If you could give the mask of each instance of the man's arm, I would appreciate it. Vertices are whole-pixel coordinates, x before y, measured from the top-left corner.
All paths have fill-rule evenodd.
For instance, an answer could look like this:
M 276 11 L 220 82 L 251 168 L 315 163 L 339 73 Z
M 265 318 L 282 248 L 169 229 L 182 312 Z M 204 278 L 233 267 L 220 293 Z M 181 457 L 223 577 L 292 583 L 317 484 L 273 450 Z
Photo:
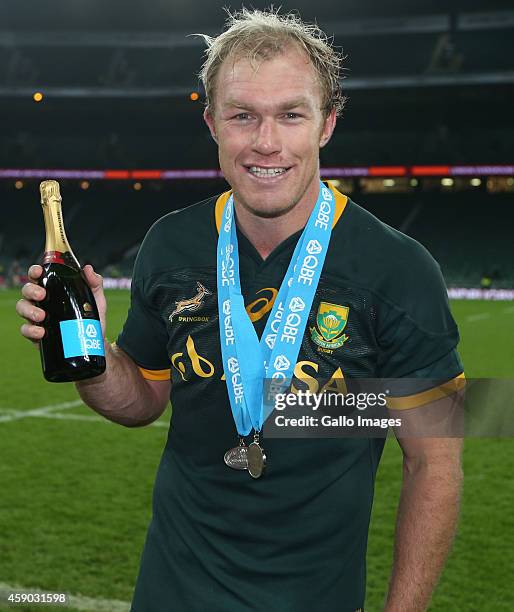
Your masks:
M 171 381 L 149 381 L 145 379 L 135 362 L 115 344 L 110 345 L 105 341 L 106 371 L 100 376 L 76 383 L 77 390 L 85 403 L 103 416 L 113 421 L 126 426 L 143 426 L 155 420 L 164 412 L 168 402 L 171 385 Z M 16 311 L 25 321 L 21 328 L 22 335 L 37 345 L 45 333 L 41 324 L 47 314 L 36 304 L 45 298 L 46 290 L 36 284 L 43 271 L 42 266 L 34 265 L 28 271 L 29 281 L 22 289 L 22 299 L 16 304 Z M 93 267 L 87 264 L 82 271 L 94 295 L 98 308 L 103 333 L 105 337 L 107 307 L 102 284 L 102 277 L 94 272 Z
M 388 595 L 384 612 L 425 612 L 451 546 L 457 523 L 462 479 L 461 458 L 462 440 L 457 438 L 398 438 L 403 452 L 403 481 L 396 526 L 394 560 Z
M 139 368 L 129 356 L 115 344 L 110 345 L 105 342 L 106 371 L 100 376 L 75 383 L 77 389 L 84 403 L 106 418 L 117 423 L 130 427 L 143 426 L 155 421 L 164 411 L 168 403 L 171 386 L 170 381 L 151 381 L 144 378 Z

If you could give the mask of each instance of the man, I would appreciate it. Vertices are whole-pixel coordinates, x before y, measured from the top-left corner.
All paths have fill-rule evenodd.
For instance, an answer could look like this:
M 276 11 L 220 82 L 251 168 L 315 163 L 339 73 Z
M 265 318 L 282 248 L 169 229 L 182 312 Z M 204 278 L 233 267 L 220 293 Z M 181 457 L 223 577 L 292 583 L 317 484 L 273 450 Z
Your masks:
M 245 10 L 231 18 L 226 31 L 209 43 L 202 74 L 208 99 L 204 117 L 219 150 L 220 166 L 233 191 L 163 217 L 151 228 L 142 245 L 134 269 L 130 312 L 116 344 L 106 346 L 107 369 L 104 375 L 76 384 L 83 401 L 105 417 L 128 426 L 146 425 L 162 415 L 171 393 L 173 412 L 169 436 L 156 478 L 153 513 L 133 602 L 133 612 L 250 610 L 287 612 L 362 610 L 365 596 L 365 555 L 375 476 L 384 440 L 354 439 L 263 439 L 254 402 L 245 413 L 235 391 L 235 374 L 227 350 L 237 347 L 245 398 L 250 385 L 242 364 L 249 359 L 268 349 L 251 335 L 264 336 L 268 318 L 277 316 L 277 294 L 287 289 L 288 268 L 306 233 L 318 231 L 311 224 L 325 197 L 331 220 L 323 225 L 331 241 L 317 285 L 309 288 L 311 304 L 293 374 L 293 384 L 314 391 L 339 390 L 344 379 L 368 377 L 452 380 L 463 371 L 457 354 L 458 332 L 449 311 L 444 284 L 437 264 L 419 244 L 387 226 L 329 186 L 320 185 L 319 151 L 330 139 L 343 101 L 338 84 L 340 59 L 321 32 L 290 15 Z M 404 477 L 397 523 L 394 565 L 385 610 L 392 612 L 425 611 L 449 548 L 456 522 L 461 476 L 459 442 L 453 439 L 411 438 L 399 440 L 404 456 Z M 34 341 L 41 339 L 44 313 L 33 304 L 45 291 L 34 284 L 42 270 L 33 266 L 17 310 L 27 321 L 21 332 Z M 316 316 L 327 304 L 346 316 L 344 335 L 336 342 L 322 335 Z M 250 478 L 247 469 L 231 469 L 227 451 L 235 446 L 249 462 L 252 432 L 259 465 Z M 100 277 L 87 265 L 83 271 L 95 294 L 104 327 L 106 306 Z M 246 314 L 236 317 L 236 305 L 244 300 Z M 416 397 L 407 399 L 407 407 L 417 406 Z M 233 291 L 227 300 L 219 299 L 224 291 Z

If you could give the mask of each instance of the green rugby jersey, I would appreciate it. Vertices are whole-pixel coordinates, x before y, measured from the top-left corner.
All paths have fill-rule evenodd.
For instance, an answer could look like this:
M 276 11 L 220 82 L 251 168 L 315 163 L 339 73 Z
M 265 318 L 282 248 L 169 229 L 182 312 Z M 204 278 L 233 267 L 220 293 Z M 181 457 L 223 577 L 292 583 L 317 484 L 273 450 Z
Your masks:
M 264 476 L 254 481 L 247 472 L 232 470 L 223 463 L 224 452 L 237 444 L 237 434 L 230 407 L 221 360 L 216 288 L 216 250 L 219 224 L 228 193 L 164 216 L 152 226 L 142 245 L 135 264 L 128 318 L 116 343 L 133 358 L 148 379 L 172 378 L 172 418 L 154 489 L 153 512 L 133 601 L 133 612 L 224 612 L 231 611 L 302 612 L 323 611 L 353 612 L 364 606 L 366 546 L 376 471 L 383 448 L 384 439 L 262 439 L 268 460 Z M 420 244 L 388 226 L 331 187 L 336 197 L 336 216 L 329 248 L 296 365 L 294 382 L 315 392 L 340 389 L 345 378 L 433 378 L 447 381 L 461 374 L 463 368 L 456 350 L 458 331 L 449 309 L 445 287 L 438 265 Z M 251 243 L 238 231 L 241 284 L 247 310 L 260 337 L 301 232 L 292 235 L 263 260 Z M 326 341 L 317 325 L 317 313 L 327 305 L 348 309 L 344 343 Z

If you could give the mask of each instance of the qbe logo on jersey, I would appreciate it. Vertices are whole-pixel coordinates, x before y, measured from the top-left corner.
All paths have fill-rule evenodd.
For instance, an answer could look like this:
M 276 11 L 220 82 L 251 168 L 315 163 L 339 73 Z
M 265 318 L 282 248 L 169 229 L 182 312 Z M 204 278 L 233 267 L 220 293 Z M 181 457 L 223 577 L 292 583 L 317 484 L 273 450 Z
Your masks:
M 64 356 L 68 358 L 82 356 L 104 356 L 104 347 L 100 322 L 92 319 L 80 320 L 73 319 L 60 322 L 60 328 L 62 340 Z

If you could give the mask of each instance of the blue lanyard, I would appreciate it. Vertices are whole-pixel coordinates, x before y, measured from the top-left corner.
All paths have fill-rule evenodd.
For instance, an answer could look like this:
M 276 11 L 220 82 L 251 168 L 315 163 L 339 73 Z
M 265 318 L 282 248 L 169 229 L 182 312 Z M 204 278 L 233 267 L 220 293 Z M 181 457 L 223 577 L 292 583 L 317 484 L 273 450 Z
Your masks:
M 273 409 L 273 403 L 269 395 L 264 399 L 264 379 L 276 381 L 277 385 L 284 385 L 292 376 L 329 245 L 335 209 L 335 200 L 331 191 L 320 182 L 319 196 L 294 252 L 260 341 L 245 308 L 240 282 L 238 247 L 234 210 L 233 195 L 226 202 L 222 217 L 217 249 L 217 275 L 218 305 L 220 316 L 220 336 L 223 366 L 232 413 L 239 435 L 246 436 L 253 429 L 258 432 Z

